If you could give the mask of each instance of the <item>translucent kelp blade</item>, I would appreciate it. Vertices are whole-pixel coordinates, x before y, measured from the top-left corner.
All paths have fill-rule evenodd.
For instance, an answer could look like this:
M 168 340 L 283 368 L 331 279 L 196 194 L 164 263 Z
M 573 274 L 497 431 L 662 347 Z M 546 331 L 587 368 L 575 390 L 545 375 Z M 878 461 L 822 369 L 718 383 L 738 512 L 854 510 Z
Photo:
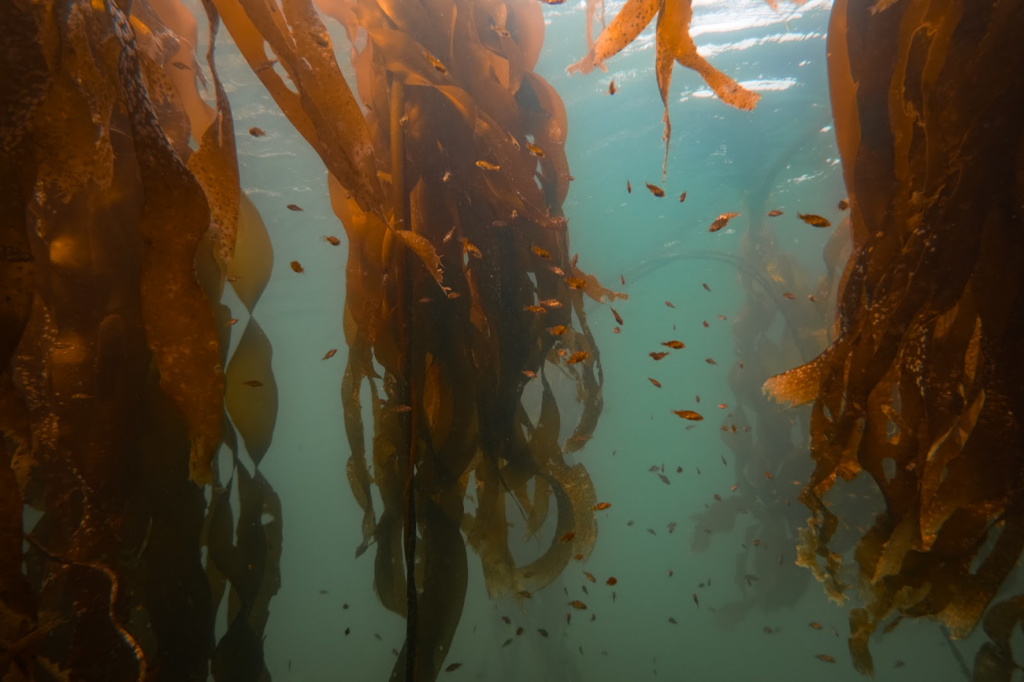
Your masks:
M 247 452 L 257 467 L 269 449 L 278 411 L 278 395 L 276 382 L 272 370 L 273 350 L 269 339 L 254 318 L 249 320 L 228 365 L 226 376 L 225 405 L 232 421 L 244 440 Z
M 213 80 L 216 97 L 216 114 L 212 122 L 203 133 L 199 148 L 188 161 L 188 168 L 193 174 L 205 193 L 210 209 L 210 233 L 216 246 L 215 255 L 224 266 L 232 260 L 238 225 L 240 191 L 233 119 L 229 102 L 217 72 L 214 56 L 214 48 L 219 22 L 215 6 L 207 2 L 205 7 L 209 17 L 210 42 L 207 57 Z
M 689 33 L 689 26 L 692 16 L 691 0 L 666 0 L 663 11 L 664 19 L 659 21 L 659 40 L 663 40 L 667 51 L 671 52 L 680 64 L 697 72 L 712 90 L 723 102 L 739 109 L 753 110 L 760 98 L 759 94 L 746 90 L 732 79 L 719 71 L 697 53 L 697 49 Z
M 273 266 L 273 253 L 269 235 L 263 220 L 253 203 L 245 194 L 240 194 L 238 229 L 233 258 L 227 273 L 227 278 L 239 298 L 251 314 L 269 281 Z
M 627 0 L 623 7 L 612 21 L 601 33 L 584 58 L 567 68 L 568 73 L 590 73 L 595 66 L 599 66 L 607 59 L 616 54 L 632 42 L 645 29 L 661 8 L 662 0 Z

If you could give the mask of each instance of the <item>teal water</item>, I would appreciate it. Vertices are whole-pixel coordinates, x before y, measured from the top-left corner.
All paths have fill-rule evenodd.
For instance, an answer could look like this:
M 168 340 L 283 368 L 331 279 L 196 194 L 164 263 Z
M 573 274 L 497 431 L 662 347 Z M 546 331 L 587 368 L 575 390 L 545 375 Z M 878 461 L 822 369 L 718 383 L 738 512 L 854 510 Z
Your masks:
M 709 96 L 698 76 L 677 66 L 672 83 L 672 142 L 664 199 L 651 197 L 643 182 L 661 183 L 662 109 L 655 82 L 653 30 L 609 62 L 609 73 L 569 77 L 563 68 L 585 54 L 582 2 L 544 8 L 549 21 L 539 72 L 560 92 L 570 116 L 567 152 L 574 181 L 564 207 L 581 267 L 631 298 L 614 305 L 626 321 L 619 335 L 607 307 L 588 301 L 588 312 L 605 367 L 604 412 L 594 438 L 572 461 L 584 462 L 608 511 L 600 513 L 597 547 L 584 567 L 574 562 L 557 582 L 523 602 L 488 600 L 478 559 L 470 553 L 470 580 L 465 611 L 447 661 L 464 665 L 440 679 L 519 680 L 857 680 L 846 649 L 848 607 L 831 605 L 808 570 L 794 566 L 796 530 L 809 514 L 795 499 L 811 468 L 804 411 L 778 416 L 793 445 L 789 452 L 762 446 L 758 466 L 777 473 L 770 494 L 737 516 L 734 530 L 708 535 L 694 517 L 728 496 L 741 473 L 720 427 L 736 422 L 729 373 L 750 370 L 769 375 L 800 363 L 800 354 L 786 347 L 780 305 L 809 306 L 806 286 L 794 300 L 766 300 L 775 321 L 759 347 L 764 363 L 738 370 L 747 347 L 732 321 L 747 299 L 735 262 L 745 231 L 770 228 L 778 249 L 792 257 L 811 284 L 825 271 L 821 254 L 832 230 L 816 230 L 795 219 L 796 211 L 823 215 L 837 225 L 842 217 L 835 204 L 845 196 L 832 128 L 824 57 L 829 1 L 811 1 L 799 11 L 774 12 L 759 0 L 695 0 L 696 43 L 717 68 L 759 91 L 763 98 L 754 112 L 736 111 Z M 344 301 L 345 234 L 329 207 L 324 165 L 287 122 L 222 31 L 217 58 L 235 113 L 243 188 L 261 212 L 274 243 L 275 272 L 255 314 L 272 342 L 280 408 L 273 447 L 260 467 L 282 498 L 285 528 L 281 591 L 272 602 L 266 642 L 268 667 L 277 681 L 386 680 L 404 637 L 404 621 L 382 608 L 372 590 L 372 551 L 355 560 L 361 512 L 349 493 L 339 391 L 345 354 L 341 315 Z M 877 679 L 966 680 L 954 653 L 970 664 L 981 636 L 951 644 L 934 623 L 904 622 L 895 632 L 872 641 Z M 839 485 L 835 496 L 858 495 L 844 504 L 871 510 L 870 488 Z M 655 364 L 647 354 L 668 339 L 681 339 L 688 348 Z M 327 19 L 341 65 L 352 83 L 344 31 Z M 675 409 L 699 409 L 707 419 L 691 431 L 670 412 Z M 785 214 L 774 220 L 748 210 L 754 195 Z M 566 624 L 566 594 L 591 606 Z M 718 233 L 706 231 L 718 213 L 742 212 Z M 537 545 L 513 548 L 518 559 L 534 556 Z M 574 408 L 563 405 L 564 429 L 571 429 Z M 255 140 L 244 132 L 255 125 L 268 135 Z M 669 486 L 648 469 L 663 464 Z M 324 235 L 340 236 L 342 246 L 329 246 Z M 835 665 L 816 660 L 818 653 L 836 657 Z M 302 262 L 305 274 L 292 273 L 292 260 Z M 603 584 L 609 575 L 619 579 L 614 589 Z M 620 92 L 606 94 L 613 77 Z M 622 4 L 608 4 L 609 19 Z

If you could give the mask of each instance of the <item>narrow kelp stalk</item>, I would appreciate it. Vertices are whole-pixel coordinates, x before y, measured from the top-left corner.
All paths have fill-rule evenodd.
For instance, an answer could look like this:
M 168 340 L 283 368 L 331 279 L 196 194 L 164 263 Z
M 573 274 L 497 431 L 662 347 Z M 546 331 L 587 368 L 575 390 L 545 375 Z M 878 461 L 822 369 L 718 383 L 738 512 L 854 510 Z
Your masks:
M 181 78 L 181 44 L 171 25 L 186 34 L 196 26 L 173 0 L 134 3 L 131 16 L 111 4 L 67 1 L 0 5 L 5 35 L 19 49 L 3 51 L 4 72 L 24 75 L 0 83 L 0 176 L 3 180 L 0 273 L 5 293 L 0 308 L 0 484 L 4 501 L 0 557 L 0 673 L 7 679 L 135 679 L 174 680 L 206 678 L 214 650 L 214 616 L 223 590 L 206 575 L 233 549 L 236 528 L 222 505 L 208 508 L 200 485 L 213 480 L 212 458 L 224 438 L 236 451 L 236 432 L 225 417 L 224 389 L 231 314 L 218 300 L 230 269 L 248 276 L 235 287 L 251 313 L 266 282 L 269 245 L 259 216 L 239 192 L 230 107 L 208 52 L 217 98 L 215 111 L 200 103 L 194 79 Z M 281 515 L 269 486 L 257 471 L 240 477 L 255 482 L 259 495 L 243 494 L 241 538 L 259 538 L 229 575 L 233 590 L 245 592 L 241 572 L 252 586 L 252 567 L 269 565 L 251 591 L 254 635 L 238 650 L 239 658 L 260 661 L 267 600 L 274 591 Z M 269 446 L 276 406 L 271 379 L 263 378 L 264 391 L 237 394 L 227 410 L 257 465 Z M 269 365 L 270 344 L 243 340 L 228 366 L 227 381 L 242 382 L 237 372 Z M 214 537 L 203 532 L 214 516 L 228 531 Z M 242 415 L 259 415 L 260 427 L 252 431 Z M 193 41 L 186 49 L 188 63 L 197 64 Z M 252 525 L 253 497 L 261 499 Z
M 410 682 L 416 679 L 416 658 L 418 610 L 418 591 L 416 583 L 416 552 L 417 540 L 415 472 L 417 463 L 417 422 L 422 405 L 411 399 L 416 393 L 412 371 L 412 360 L 415 356 L 414 335 L 411 330 L 412 320 L 411 296 L 413 283 L 409 271 L 409 254 L 401 243 L 391 241 L 391 270 L 396 273 L 397 291 L 397 305 L 400 317 L 399 324 L 400 368 L 402 380 L 398 387 L 400 404 L 411 406 L 402 424 L 407 445 L 406 470 L 404 489 L 404 553 L 406 568 L 406 635 L 405 644 L 406 656 L 405 679 Z M 406 154 L 403 119 L 405 115 L 405 85 L 396 78 L 391 84 L 390 108 L 392 193 L 393 214 L 391 228 L 395 230 L 411 230 L 410 208 L 405 183 L 405 158 Z
M 813 362 L 768 380 L 764 390 L 781 402 L 792 405 L 812 402 L 812 453 L 816 469 L 801 498 L 814 514 L 803 534 L 800 561 L 816 573 L 833 599 L 845 600 L 847 587 L 839 577 L 843 558 L 830 546 L 839 520 L 824 498 L 839 477 L 848 481 L 864 471 L 880 489 L 886 509 L 860 541 L 855 554 L 866 606 L 852 610 L 850 648 L 857 669 L 869 675 L 874 670 L 867 639 L 882 623 L 895 616 L 887 630 L 906 617 L 937 618 L 957 639 L 970 633 L 1024 550 L 1024 495 L 1020 414 L 1024 414 L 1024 368 L 1018 349 L 1024 326 L 1021 259 L 1024 254 L 1024 148 L 1024 55 L 1017 41 L 1024 27 L 1024 4 L 1006 1 L 878 3 L 876 7 L 841 0 L 834 6 L 829 33 L 829 71 L 836 133 L 852 209 L 853 252 L 840 287 L 837 340 Z M 993 643 L 982 650 L 976 663 L 975 680 L 1008 680 L 1015 666 L 1007 650 L 1005 633 L 1020 617 L 1019 599 L 994 607 L 985 622 Z

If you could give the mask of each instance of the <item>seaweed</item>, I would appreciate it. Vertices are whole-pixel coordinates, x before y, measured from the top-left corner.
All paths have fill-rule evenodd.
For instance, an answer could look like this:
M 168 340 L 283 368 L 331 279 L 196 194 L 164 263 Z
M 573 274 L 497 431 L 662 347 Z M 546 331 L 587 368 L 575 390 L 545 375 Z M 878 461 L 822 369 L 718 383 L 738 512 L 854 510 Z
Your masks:
M 232 541 L 203 533 L 211 515 L 222 518 L 221 506 L 208 507 L 202 487 L 218 481 L 214 455 L 224 442 L 233 448 L 240 433 L 255 464 L 267 453 L 276 411 L 272 381 L 257 402 L 243 395 L 224 403 L 230 311 L 218 302 L 231 268 L 251 275 L 240 295 L 251 312 L 267 279 L 268 242 L 258 215 L 239 192 L 230 106 L 217 77 L 212 46 L 207 55 L 216 94 L 216 109 L 203 106 L 195 85 L 172 61 L 196 63 L 192 41 L 178 39 L 195 29 L 195 19 L 173 0 L 135 4 L 131 16 L 110 3 L 63 2 L 3 5 L 5 31 L 20 49 L 4 52 L 4 71 L 21 76 L 4 80 L 0 176 L 4 181 L 1 273 L 4 289 L 0 357 L 0 484 L 3 496 L 0 604 L 0 666 L 10 679 L 206 679 L 214 649 L 216 603 L 202 552 L 223 556 Z M 267 535 L 267 541 L 250 543 L 243 558 L 263 570 L 264 579 L 242 601 L 252 614 L 252 635 L 239 653 L 247 659 L 262 660 L 262 637 L 280 549 L 280 509 L 275 510 L 273 493 L 258 471 L 242 480 L 242 538 Z M 269 368 L 270 346 L 242 338 L 235 366 Z M 241 591 L 253 578 L 229 574 L 233 591 Z M 253 410 L 261 415 L 258 429 L 251 427 Z M 217 16 L 210 12 L 211 34 L 216 34 Z M 275 519 L 264 528 L 264 511 Z
M 840 281 L 836 340 L 815 360 L 766 381 L 764 391 L 784 405 L 812 403 L 811 426 L 814 472 L 800 499 L 814 512 L 802 535 L 800 563 L 812 569 L 832 599 L 844 602 L 848 586 L 841 579 L 842 555 L 831 545 L 840 518 L 822 499 L 835 484 L 865 473 L 879 488 L 886 509 L 860 539 L 855 554 L 865 606 L 851 611 L 850 651 L 856 668 L 867 675 L 874 671 L 867 638 L 889 617 L 935 618 L 957 639 L 971 632 L 1018 559 L 1024 544 L 1020 475 L 1022 384 L 1018 345 L 1024 322 L 1018 262 L 1021 252 L 1021 175 L 1022 55 L 1013 38 L 1024 26 L 1024 8 L 1008 2 L 875 4 L 837 2 L 833 10 L 829 32 L 829 74 L 835 125 L 850 200 L 853 252 Z M 997 639 L 978 659 L 977 679 L 1004 679 L 986 667 L 1003 654 Z M 1009 607 L 994 607 L 986 632 L 998 621 Z M 1003 73 L 999 83 L 978 74 Z

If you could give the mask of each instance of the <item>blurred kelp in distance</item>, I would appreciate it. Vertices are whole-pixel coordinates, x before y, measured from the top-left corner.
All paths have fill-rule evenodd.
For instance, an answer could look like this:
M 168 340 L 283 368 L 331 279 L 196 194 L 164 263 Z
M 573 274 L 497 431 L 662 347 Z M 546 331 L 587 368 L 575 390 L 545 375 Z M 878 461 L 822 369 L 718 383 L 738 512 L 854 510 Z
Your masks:
M 277 410 L 268 344 L 251 318 L 225 374 L 232 313 L 218 301 L 229 279 L 251 313 L 269 276 L 269 242 L 258 213 L 239 192 L 231 112 L 208 52 L 217 107 L 206 106 L 197 92 L 196 20 L 175 0 L 133 3 L 131 16 L 110 3 L 52 2 L 0 4 L 0 21 L 12 48 L 3 52 L 5 78 L 0 87 L 0 211 L 6 217 L 0 232 L 0 519 L 0 669 L 7 679 L 206 679 L 212 656 L 216 680 L 263 677 L 262 636 L 269 597 L 277 590 L 281 516 L 273 491 L 258 471 L 235 467 L 242 505 L 236 526 L 213 457 L 223 443 L 236 451 L 240 434 L 255 465 L 266 454 Z M 229 634 L 215 642 L 214 616 L 230 582 Z M 224 673 L 224 660 L 245 660 L 253 674 Z M 208 505 L 202 486 L 214 483 L 213 504 Z
M 874 670 L 867 640 L 880 624 L 892 618 L 887 630 L 906 617 L 933 617 L 955 637 L 967 636 L 979 620 L 1024 549 L 1024 488 L 1021 484 L 1024 381 L 1019 345 L 1024 329 L 1024 298 L 1022 294 L 1024 138 L 1019 122 L 1024 116 L 1024 56 L 1017 39 L 1024 27 L 1024 6 L 1016 2 L 840 2 L 834 5 L 829 32 L 829 75 L 835 125 L 851 207 L 853 254 L 841 279 L 835 342 L 812 362 L 768 380 L 764 391 L 785 405 L 812 403 L 811 430 L 815 470 L 800 499 L 814 512 L 800 548 L 800 561 L 823 581 L 830 598 L 845 600 L 847 587 L 840 578 L 842 557 L 831 544 L 840 519 L 824 498 L 840 477 L 847 482 L 864 470 L 881 492 L 886 508 L 860 540 L 855 553 L 866 607 L 852 610 L 850 648 L 856 669 L 868 674 Z M 983 648 L 976 662 L 976 680 L 1009 680 L 1014 668 L 1006 633 L 1023 614 L 1018 597 L 993 607 L 984 623 L 992 642 Z

